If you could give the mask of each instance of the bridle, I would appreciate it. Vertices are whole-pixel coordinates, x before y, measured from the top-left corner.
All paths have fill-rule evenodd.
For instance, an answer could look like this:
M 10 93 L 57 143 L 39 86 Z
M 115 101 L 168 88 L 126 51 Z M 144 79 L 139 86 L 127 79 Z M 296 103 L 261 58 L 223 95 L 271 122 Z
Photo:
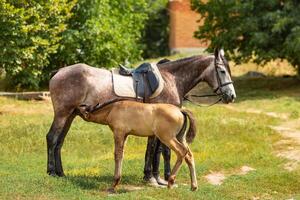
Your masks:
M 213 90 L 214 94 L 195 95 L 189 95 L 184 97 L 184 100 L 186 100 L 198 106 L 205 107 L 209 107 L 214 105 L 222 101 L 222 98 L 225 94 L 222 89 L 225 85 L 226 86 L 230 84 L 233 84 L 233 81 L 229 81 L 224 83 L 222 83 L 218 70 L 218 65 L 223 63 L 224 67 L 225 65 L 225 61 L 222 55 L 220 55 L 222 63 L 217 62 L 217 58 L 215 55 L 214 65 L 214 69 L 215 69 L 218 86 L 218 87 Z M 194 102 L 188 98 L 191 96 L 192 97 L 200 97 L 198 98 L 206 97 L 219 96 L 220 98 L 215 102 L 211 104 L 207 105 L 202 105 L 198 103 Z M 216 93 L 219 91 L 221 93 Z
M 218 68 L 218 64 L 220 64 L 224 63 L 223 64 L 225 67 L 225 62 L 223 56 L 221 56 L 221 57 L 222 63 L 219 63 L 218 63 L 216 57 L 215 60 L 215 64 L 214 62 L 216 74 L 218 85 L 218 86 L 215 90 L 214 88 L 214 93 L 218 94 L 217 93 L 218 89 L 220 91 L 220 95 L 222 95 L 223 97 L 224 93 L 222 90 L 223 87 L 229 85 L 229 84 L 233 84 L 233 81 L 229 81 L 224 83 L 221 82 L 221 77 L 220 79 L 219 73 L 217 69 Z

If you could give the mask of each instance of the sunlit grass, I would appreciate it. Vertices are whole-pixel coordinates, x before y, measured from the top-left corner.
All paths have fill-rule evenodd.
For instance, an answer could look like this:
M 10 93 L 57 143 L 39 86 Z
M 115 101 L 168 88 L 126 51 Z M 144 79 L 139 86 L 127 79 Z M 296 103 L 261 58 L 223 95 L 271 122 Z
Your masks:
M 142 180 L 146 139 L 130 136 L 125 149 L 125 158 L 123 166 L 123 177 L 118 194 L 108 197 L 114 199 L 248 199 L 257 196 L 264 198 L 279 199 L 299 196 L 300 186 L 300 169 L 290 173 L 283 169 L 284 160 L 275 157 L 273 153 L 274 149 L 273 144 L 281 137 L 267 126 L 279 123 L 278 119 L 255 114 L 233 111 L 221 105 L 208 108 L 200 108 L 186 103 L 185 106 L 194 112 L 197 120 L 198 135 L 191 147 L 195 156 L 199 187 L 198 192 L 190 192 L 189 187 L 190 182 L 188 172 L 188 168 L 184 165 L 179 173 L 177 181 L 179 187 L 171 190 L 146 187 Z M 0 198 L 8 199 L 99 199 L 108 196 L 106 190 L 112 182 L 114 164 L 113 157 L 113 141 L 111 131 L 105 126 L 85 122 L 79 118 L 75 120 L 66 139 L 62 152 L 64 168 L 67 178 L 54 178 L 46 175 L 46 149 L 45 136 L 51 124 L 52 116 L 51 104 L 46 102 L 24 101 L 18 101 L 10 99 L 0 98 L 1 104 L 0 109 L 1 113 L 0 118 L 0 148 L 1 152 L 0 159 Z M 213 171 L 221 171 L 229 175 L 243 165 L 249 165 L 257 170 L 245 176 L 234 175 L 225 180 L 224 184 L 220 186 L 213 186 L 208 184 L 202 176 Z M 142 190 L 129 192 L 123 187 L 127 185 L 143 186 Z M 7 106 L 15 108 L 11 110 L 6 109 Z M 32 109 L 28 113 L 26 109 Z M 174 163 L 174 155 L 171 162 Z

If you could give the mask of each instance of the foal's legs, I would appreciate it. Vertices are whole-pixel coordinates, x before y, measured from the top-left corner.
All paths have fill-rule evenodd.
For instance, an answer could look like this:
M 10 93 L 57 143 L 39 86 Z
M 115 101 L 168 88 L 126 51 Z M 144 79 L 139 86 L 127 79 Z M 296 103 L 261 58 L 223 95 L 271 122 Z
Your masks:
M 193 190 L 193 191 L 197 189 L 198 185 L 197 186 L 196 172 L 195 167 L 193 154 L 192 153 L 188 146 L 187 145 L 188 152 L 185 157 L 185 160 L 189 168 L 191 181 L 191 190 Z
M 113 191 L 119 183 L 121 178 L 122 164 L 123 157 L 124 151 L 124 146 L 127 136 L 128 135 L 123 135 L 121 131 L 119 131 L 115 130 L 114 133 L 115 151 L 114 150 L 115 167 L 114 178 L 114 182 L 112 186 Z
M 175 164 L 171 172 L 170 179 L 169 177 L 168 183 L 168 187 L 171 188 L 175 181 L 176 176 L 179 170 L 182 163 L 184 157 L 189 167 L 191 180 L 191 189 L 196 191 L 197 187 L 196 173 L 195 170 L 194 159 L 192 153 L 189 149 L 190 148 L 186 147 L 175 138 L 172 139 L 168 140 L 167 139 L 163 140 L 160 140 L 163 142 L 172 149 L 175 153 L 177 157 L 176 163 Z
M 49 175 L 56 176 L 54 175 L 62 176 L 64 175 L 61 162 L 61 153 L 60 151 L 66 134 L 75 116 L 76 115 L 72 114 L 70 115 L 61 116 L 57 115 L 55 116 L 53 122 L 49 131 L 46 137 L 47 141 L 47 149 L 48 157 L 47 168 L 47 172 Z
M 171 188 L 175 181 L 176 176 L 182 164 L 183 159 L 187 153 L 187 149 L 175 138 L 171 140 L 170 140 L 168 145 L 175 153 L 177 157 L 176 163 L 175 164 L 172 170 L 171 169 L 171 174 L 168 181 L 168 187 Z
M 161 142 L 162 142 L 166 145 L 170 147 L 175 153 L 177 157 L 177 159 L 175 164 L 171 172 L 171 174 L 168 180 L 168 187 L 171 188 L 175 181 L 175 178 L 178 171 L 179 170 L 182 163 L 183 159 L 187 153 L 189 151 L 175 138 L 161 138 Z

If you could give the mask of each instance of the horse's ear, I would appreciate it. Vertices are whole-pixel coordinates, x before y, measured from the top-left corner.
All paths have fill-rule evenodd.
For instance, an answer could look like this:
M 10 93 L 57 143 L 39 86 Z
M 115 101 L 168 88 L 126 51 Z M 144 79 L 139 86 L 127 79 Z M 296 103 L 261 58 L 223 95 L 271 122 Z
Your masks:
M 221 48 L 222 49 L 216 48 L 215 47 L 214 56 L 218 59 L 222 59 L 220 58 L 224 57 L 225 54 L 223 49 Z
M 225 56 L 225 53 L 222 47 L 219 51 L 219 56 L 225 57 L 223 56 Z
M 214 53 L 215 58 L 219 58 L 219 48 L 217 48 L 219 47 L 215 48 Z

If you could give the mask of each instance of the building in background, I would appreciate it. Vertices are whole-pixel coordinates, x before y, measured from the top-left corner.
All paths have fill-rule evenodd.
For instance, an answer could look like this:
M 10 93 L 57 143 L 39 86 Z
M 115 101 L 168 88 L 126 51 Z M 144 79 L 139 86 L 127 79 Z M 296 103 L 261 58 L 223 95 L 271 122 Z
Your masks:
M 200 19 L 200 14 L 190 9 L 191 7 L 190 0 L 169 0 L 170 27 L 169 46 L 171 53 L 193 53 L 202 52 L 208 46 L 208 42 L 202 42 L 194 37 L 194 33 L 198 28 L 201 23 L 196 21 Z

